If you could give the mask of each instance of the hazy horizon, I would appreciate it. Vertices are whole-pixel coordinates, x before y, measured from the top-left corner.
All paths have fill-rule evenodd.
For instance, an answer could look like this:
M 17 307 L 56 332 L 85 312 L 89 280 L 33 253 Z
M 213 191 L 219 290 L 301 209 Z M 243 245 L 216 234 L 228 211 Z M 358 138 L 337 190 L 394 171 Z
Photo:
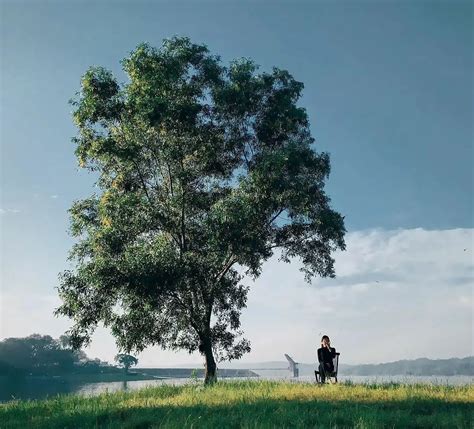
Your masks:
M 254 368 L 250 368 L 251 365 L 263 364 L 267 365 L 274 364 L 282 365 L 274 370 L 287 370 L 287 362 L 283 360 L 268 361 L 244 362 L 242 358 L 241 360 L 221 363 L 218 368 L 225 369 L 258 369 L 258 367 Z M 192 368 L 194 367 L 198 368 L 203 366 L 203 362 L 196 362 L 193 364 L 177 364 L 173 366 L 167 366 L 165 365 L 160 368 L 187 368 L 188 366 Z M 403 361 L 405 360 L 394 360 L 396 361 L 383 362 L 379 362 L 372 364 L 363 364 L 365 363 L 353 364 L 341 363 L 342 366 L 346 365 L 351 366 L 367 365 L 371 365 L 388 364 Z M 442 359 L 430 359 L 434 361 L 439 360 L 462 359 L 474 357 L 474 356 L 470 355 L 469 356 L 459 357 L 446 358 Z M 315 365 L 315 362 L 298 362 L 298 364 L 309 365 Z M 135 368 L 144 368 L 142 369 L 151 368 L 155 368 L 150 366 L 141 366 L 139 363 Z M 407 361 L 422 359 L 428 359 L 430 358 L 421 357 L 413 359 L 407 359 Z

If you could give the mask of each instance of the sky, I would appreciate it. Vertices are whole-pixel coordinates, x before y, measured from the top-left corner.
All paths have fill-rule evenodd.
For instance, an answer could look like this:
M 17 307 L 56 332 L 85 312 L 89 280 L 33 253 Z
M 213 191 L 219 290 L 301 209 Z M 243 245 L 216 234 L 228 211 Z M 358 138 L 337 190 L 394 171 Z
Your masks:
M 373 363 L 420 357 L 443 358 L 473 355 L 474 228 L 473 223 L 473 7 L 470 1 L 190 1 L 22 1 L 0 0 L 0 269 L 0 339 L 37 333 L 59 336 L 70 326 L 67 319 L 55 318 L 51 312 L 60 304 L 55 291 L 58 273 L 68 267 L 66 258 L 73 241 L 67 232 L 70 203 L 94 193 L 94 177 L 78 168 L 71 139 L 75 134 L 68 101 L 79 89 L 81 75 L 92 65 L 103 65 L 125 82 L 119 63 L 143 40 L 158 47 L 165 36 L 188 36 L 196 43 L 204 43 L 226 63 L 235 58 L 250 57 L 266 72 L 275 66 L 285 69 L 306 86 L 299 104 L 307 109 L 317 150 L 330 152 L 332 169 L 327 185 L 333 208 L 345 215 L 347 251 L 335 254 L 337 279 L 319 279 L 305 285 L 297 260 L 282 265 L 275 257 L 266 263 L 260 278 L 250 284 L 248 308 L 243 311 L 242 323 L 253 350 L 242 361 L 253 362 L 280 360 L 286 352 L 301 362 L 312 362 L 321 334 L 329 334 L 344 363 Z M 138 357 L 142 366 L 169 366 L 202 362 L 200 356 L 149 348 Z M 100 327 L 86 353 L 110 362 L 117 351 L 112 336 Z

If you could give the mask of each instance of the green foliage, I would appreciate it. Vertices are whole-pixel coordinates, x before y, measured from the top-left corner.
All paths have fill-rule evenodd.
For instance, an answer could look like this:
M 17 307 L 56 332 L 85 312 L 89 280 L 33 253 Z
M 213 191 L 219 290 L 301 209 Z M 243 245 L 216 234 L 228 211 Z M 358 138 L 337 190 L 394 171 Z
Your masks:
M 88 428 L 92 427 L 111 428 L 125 427 L 132 428 L 258 428 L 361 428 L 368 429 L 398 428 L 402 429 L 417 428 L 470 428 L 472 424 L 473 386 L 445 386 L 393 384 L 355 385 L 335 385 L 319 386 L 312 384 L 273 382 L 221 382 L 207 388 L 195 385 L 179 386 L 163 386 L 125 393 L 104 394 L 96 397 L 67 396 L 41 401 L 11 402 L 0 407 L 0 419 L 3 428 Z
M 74 365 L 82 362 L 87 358 L 84 352 L 80 350 L 73 350 L 68 347 L 69 342 L 67 337 L 63 336 L 58 340 L 54 339 L 48 335 L 43 336 L 38 334 L 34 334 L 24 338 L 7 338 L 0 342 L 0 374 L 8 374 L 12 375 L 25 374 L 43 375 L 50 374 L 55 374 L 63 372 L 70 372 Z
M 126 354 L 117 354 L 114 359 L 117 363 L 125 369 L 125 372 L 128 372 L 128 369 L 132 366 L 134 366 L 138 364 L 138 359 L 133 356 Z
M 87 343 L 99 321 L 111 328 L 120 348 L 126 352 L 139 351 L 152 344 L 171 349 L 201 350 L 208 364 L 215 372 L 214 353 L 221 359 L 235 359 L 250 350 L 249 342 L 241 338 L 240 313 L 246 304 L 247 288 L 239 283 L 243 275 L 259 276 L 263 264 L 277 249 L 283 261 L 296 257 L 301 259 L 307 280 L 316 275 L 334 276 L 333 250 L 345 248 L 343 217 L 329 207 L 330 200 L 324 191 L 324 182 L 330 171 L 329 155 L 314 151 L 306 110 L 296 104 L 304 86 L 284 70 L 258 73 L 257 65 L 247 59 L 235 61 L 226 67 L 202 45 L 195 45 L 187 37 L 165 40 L 160 50 L 141 44 L 121 63 L 130 80 L 121 87 L 111 73 L 101 68 L 92 68 L 83 76 L 81 90 L 74 102 L 74 119 L 79 131 L 74 141 L 79 165 L 97 173 L 100 194 L 74 203 L 71 209 L 71 232 L 77 239 L 70 256 L 76 267 L 62 273 L 59 294 L 63 302 L 57 313 L 70 317 L 75 322 L 69 333 L 75 346 Z

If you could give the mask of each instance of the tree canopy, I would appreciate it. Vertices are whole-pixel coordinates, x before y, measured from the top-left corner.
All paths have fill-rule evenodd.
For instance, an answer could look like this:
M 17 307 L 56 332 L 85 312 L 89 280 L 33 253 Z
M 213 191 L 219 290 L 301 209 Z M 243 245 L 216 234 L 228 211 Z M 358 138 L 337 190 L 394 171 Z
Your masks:
M 240 283 L 243 276 L 259 277 L 263 263 L 277 251 L 283 262 L 299 257 L 307 281 L 314 276 L 334 276 L 333 250 L 345 248 L 343 216 L 330 208 L 330 199 L 324 191 L 324 183 L 330 172 L 329 154 L 315 152 L 306 110 L 296 104 L 304 87 L 286 71 L 276 68 L 269 72 L 261 72 L 250 59 L 239 59 L 226 66 L 203 45 L 193 44 L 187 37 L 165 40 L 159 50 L 142 43 L 121 63 L 129 81 L 121 85 L 109 70 L 99 67 L 90 68 L 81 79 L 81 89 L 73 103 L 78 133 L 74 140 L 79 166 L 96 173 L 99 192 L 74 203 L 71 209 L 71 232 L 78 240 L 69 254 L 75 268 L 62 272 L 59 293 L 63 303 L 56 313 L 72 318 L 71 337 L 77 346 L 87 343 L 99 321 L 110 328 L 120 348 L 126 352 L 142 350 L 150 344 L 172 349 L 198 350 L 206 357 L 207 381 L 215 377 L 215 359 L 237 359 L 250 350 L 249 342 L 241 337 L 240 314 L 246 303 L 248 288 Z
M 88 361 L 86 354 L 81 350 L 73 350 L 68 347 L 67 336 L 62 336 L 57 340 L 48 335 L 33 334 L 24 338 L 6 338 L 0 342 L 0 374 L 4 374 L 31 373 L 37 375 L 53 374 L 65 372 L 71 372 L 75 365 L 81 365 Z
M 124 368 L 125 372 L 128 372 L 129 368 L 138 364 L 138 360 L 136 357 L 126 354 L 117 354 L 114 359 L 120 366 Z

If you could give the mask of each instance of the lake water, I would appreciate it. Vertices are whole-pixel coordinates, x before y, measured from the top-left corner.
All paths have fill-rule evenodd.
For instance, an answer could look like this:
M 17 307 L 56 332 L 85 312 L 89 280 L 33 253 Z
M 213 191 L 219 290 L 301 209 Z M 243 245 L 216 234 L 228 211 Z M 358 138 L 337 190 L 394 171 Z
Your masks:
M 59 379 L 12 379 L 0 378 L 0 402 L 4 402 L 17 399 L 42 399 L 60 394 L 76 394 L 90 396 L 107 392 L 130 391 L 149 386 L 159 386 L 163 384 L 183 385 L 191 383 L 202 382 L 202 380 L 194 380 L 187 378 L 159 380 L 154 380 L 84 383 Z M 339 382 L 349 381 L 356 383 L 387 383 L 391 382 L 439 384 L 446 385 L 459 385 L 474 384 L 474 377 L 467 376 L 347 376 L 339 375 Z M 258 378 L 254 378 L 250 380 L 283 380 L 295 382 L 314 382 L 314 377 L 308 376 L 302 376 L 296 379 L 285 376 L 267 376 L 263 375 Z M 246 380 L 246 378 L 238 378 L 238 380 Z

